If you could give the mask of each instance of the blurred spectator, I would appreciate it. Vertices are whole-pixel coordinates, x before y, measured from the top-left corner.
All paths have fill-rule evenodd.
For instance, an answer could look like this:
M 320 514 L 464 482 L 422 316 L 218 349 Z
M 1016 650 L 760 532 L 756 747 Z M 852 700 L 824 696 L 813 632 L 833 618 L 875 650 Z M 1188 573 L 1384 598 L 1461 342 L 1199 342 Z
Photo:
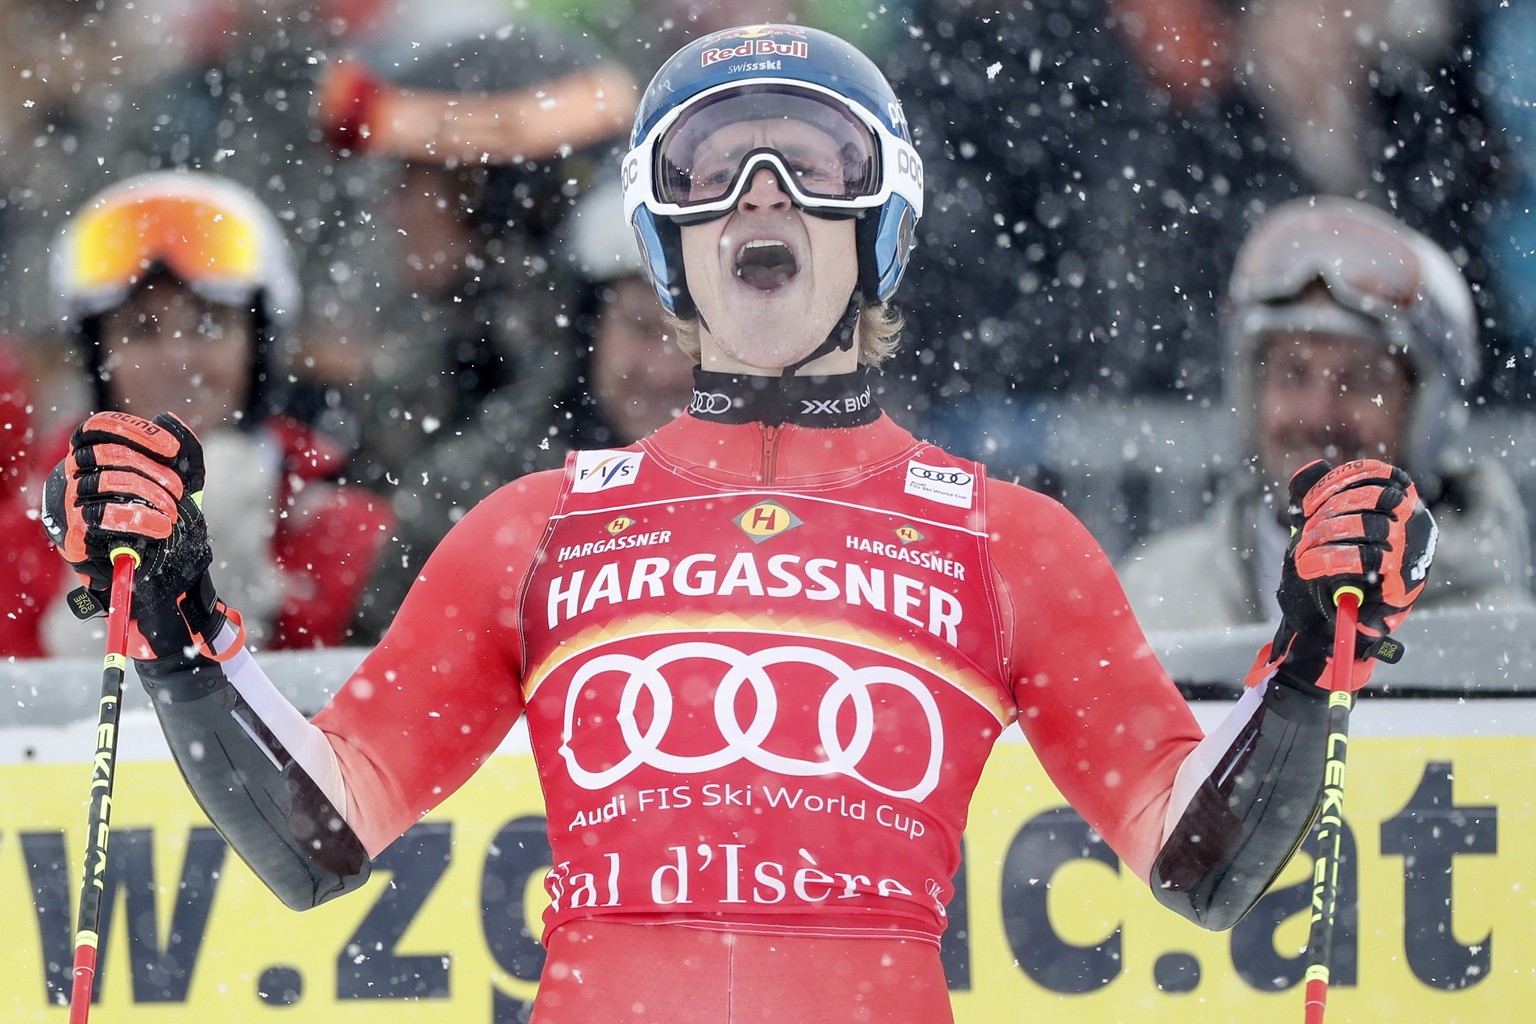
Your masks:
M 248 188 L 284 225 L 298 260 L 300 277 L 310 289 L 352 283 L 352 264 L 374 241 L 364 218 L 371 184 L 359 168 L 334 161 L 310 118 L 321 58 L 334 47 L 364 45 L 390 28 L 392 5 L 385 0 L 273 0 L 256 5 L 235 0 L 175 4 L 172 0 L 157 0 L 166 7 L 167 28 L 181 37 L 182 57 L 176 66 L 134 95 L 114 131 L 119 144 L 112 169 L 118 177 L 149 170 L 184 167 L 215 172 Z M 349 297 L 369 297 L 354 289 Z
M 52 252 L 51 279 L 62 318 L 80 344 L 97 410 L 119 410 L 144 415 L 173 411 L 200 434 L 211 465 L 223 467 L 217 480 L 210 474 L 203 510 L 221 553 L 213 568 L 222 590 L 238 596 L 252 640 L 274 649 L 344 644 L 367 573 L 393 524 L 391 515 L 361 490 L 333 482 L 344 465 L 341 453 L 291 419 L 269 413 L 264 394 L 272 380 L 268 356 L 294 316 L 300 297 L 292 260 L 278 222 L 251 194 L 225 179 L 196 172 L 157 172 L 121 182 L 91 199 L 64 226 Z M 29 595 L 45 607 L 39 645 L 50 654 L 78 653 L 91 641 L 70 618 L 59 578 L 54 593 Z M 68 451 L 67 434 L 48 441 L 38 465 L 51 468 Z M 42 529 L 35 524 L 20 539 L 48 548 Z
M 462 427 L 488 396 L 514 383 L 547 399 L 568 380 L 574 353 L 569 333 L 569 288 L 549 250 L 552 230 L 600 167 L 614 161 L 636 101 L 634 80 L 627 70 L 548 28 L 522 23 L 421 47 L 408 44 L 331 63 L 320 88 L 319 117 L 325 134 L 347 153 L 364 154 L 385 170 L 386 199 L 375 207 L 388 258 L 381 272 L 380 335 L 361 347 L 349 337 L 351 361 L 312 351 L 313 373 L 332 375 L 325 382 L 358 419 L 364 465 L 392 478 L 440 433 Z
M 45 275 L 34 255 L 45 252 L 52 233 L 69 209 L 103 180 L 106 153 L 101 147 L 104 125 L 120 121 L 129 95 L 164 69 L 170 59 L 165 48 L 151 43 L 152 21 L 139 6 L 128 4 L 61 3 L 56 0 L 0 0 L 0 324 L 18 345 L 29 374 L 35 429 L 43 430 L 76 414 L 86 401 L 76 368 L 60 355 L 67 347 L 55 343 Z
M 38 536 L 35 437 L 78 413 L 87 399 L 78 371 L 55 338 L 41 254 L 67 206 L 72 185 L 101 172 L 88 141 L 95 123 L 113 118 L 122 108 L 123 96 L 162 68 L 160 54 L 150 45 L 142 12 L 126 4 L 97 5 L 46 0 L 0 0 L 0 326 L 0 533 L 10 541 L 0 555 L 0 656 L 36 657 L 43 653 L 39 624 L 47 602 L 39 596 L 55 592 L 65 568 Z
M 1506 291 L 1491 264 L 1497 245 L 1491 223 L 1520 185 L 1506 109 L 1497 102 L 1480 69 L 1495 65 L 1500 55 L 1481 52 L 1489 32 L 1512 21 L 1497 9 L 1515 5 L 1431 0 L 1266 0 L 1251 5 L 1239 25 L 1246 89 L 1256 97 L 1273 135 L 1287 148 L 1303 190 L 1354 197 L 1388 210 L 1447 250 L 1470 282 L 1487 328 L 1481 332 L 1482 370 L 1474 392 L 1480 397 L 1530 401 L 1531 344 L 1513 314 L 1522 300 Z M 1529 49 L 1514 62 L 1529 65 Z
M 0 497 L 7 497 L 20 492 L 29 476 L 34 438 L 31 420 L 31 398 L 27 385 L 27 370 L 19 349 L 8 336 L 0 334 Z
M 361 198 L 372 193 L 361 167 L 337 163 L 309 117 L 319 56 L 329 45 L 362 40 L 388 22 L 393 5 L 383 0 L 284 0 L 256 5 L 232 0 L 145 0 L 137 4 L 47 3 L 11 5 L 48 10 L 29 19 L 34 34 L 15 37 L 29 61 L 20 64 L 30 125 L 17 131 L 20 143 L 2 150 L 31 175 L 27 186 L 10 190 L 9 217 L 0 217 L 9 242 L 0 252 L 42 253 L 66 216 L 100 188 L 140 173 L 173 167 L 214 171 L 248 188 L 279 218 L 296 253 L 305 293 L 329 312 L 342 297 L 355 312 L 371 300 L 367 258 L 378 247 Z M 44 273 L 14 256 L 0 294 L 12 327 L 28 335 L 53 330 Z M 48 422 L 74 421 L 87 402 L 76 367 L 55 367 L 49 385 L 38 397 Z M 312 318 L 301 319 L 269 355 L 275 368 L 285 368 Z M 70 346 L 34 345 L 40 352 L 69 350 Z M 52 83 L 40 101 L 33 82 Z
M 1246 457 L 1244 467 L 1225 481 L 1209 519 L 1152 537 L 1122 564 L 1122 580 L 1140 621 L 1149 629 L 1196 628 L 1278 620 L 1275 592 L 1288 535 L 1285 523 L 1286 483 L 1298 468 L 1319 457 L 1335 464 L 1366 457 L 1391 461 L 1409 471 L 1441 530 L 1435 560 L 1420 606 L 1504 608 L 1529 604 L 1529 525 L 1517 491 L 1501 463 L 1471 458 L 1459 440 L 1478 363 L 1477 323 L 1471 293 L 1450 257 L 1434 243 L 1377 209 L 1349 200 L 1320 196 L 1286 203 L 1261 222 L 1239 252 L 1225 304 L 1228 404 L 1238 412 Z
M 444 439 L 408 466 L 394 500 L 402 548 L 388 553 L 379 571 L 377 592 L 370 596 L 369 626 L 381 631 L 431 549 L 461 516 L 500 485 L 529 472 L 561 467 L 568 452 L 622 446 L 644 437 L 682 412 L 692 397 L 692 361 L 676 349 L 664 312 L 645 273 L 636 241 L 623 215 L 621 188 L 611 176 L 604 177 L 578 201 L 558 233 L 555 249 L 571 264 L 578 286 L 573 307 L 576 363 L 569 380 L 551 394 L 540 379 L 506 388 L 491 396 L 461 433 Z
M 284 372 L 300 369 L 306 350 L 343 333 L 359 342 L 377 337 L 370 312 L 379 304 L 380 227 L 373 222 L 370 205 L 379 190 L 375 169 L 359 162 L 339 160 L 313 122 L 312 111 L 322 60 L 333 47 L 363 46 L 394 28 L 395 5 L 382 0 L 285 0 L 256 5 L 232 0 L 147 0 L 160 19 L 160 31 L 178 60 L 155 78 L 127 95 L 118 117 L 98 121 L 91 147 L 106 154 L 103 164 L 115 180 L 153 170 L 183 168 L 215 172 L 249 189 L 279 220 L 294 251 L 306 305 L 270 357 L 274 368 Z M 305 422 L 320 424 L 346 447 L 353 441 L 342 418 L 327 415 L 324 392 L 301 379 L 292 380 L 281 393 L 283 409 Z M 88 183 L 85 191 L 75 188 L 73 202 L 105 182 Z
M 888 64 L 925 156 L 934 216 L 925 217 L 903 301 L 919 339 L 897 370 L 918 381 L 914 402 L 931 393 L 930 433 L 1014 470 L 1034 453 L 989 450 L 984 439 L 1008 445 L 1041 395 L 1122 398 L 1146 394 L 1211 399 L 1219 393 L 1219 341 L 1213 328 L 1221 282 L 1237 246 L 1261 211 L 1299 194 L 1336 190 L 1380 203 L 1444 243 L 1480 281 L 1482 233 L 1498 179 L 1498 159 L 1464 64 L 1473 14 L 1444 1 L 1410 6 L 1403 0 L 1042 0 L 1032 3 L 918 0 L 906 36 L 897 38 Z M 1399 12 L 1414 11 L 1420 20 L 1401 28 Z

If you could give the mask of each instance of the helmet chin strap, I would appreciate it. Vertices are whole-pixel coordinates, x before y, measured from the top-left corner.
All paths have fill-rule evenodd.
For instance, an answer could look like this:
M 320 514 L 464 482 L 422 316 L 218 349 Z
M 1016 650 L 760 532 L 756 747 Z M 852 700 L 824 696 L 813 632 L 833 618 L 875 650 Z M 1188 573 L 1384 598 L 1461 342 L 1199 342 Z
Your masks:
M 832 351 L 848 351 L 855 345 L 859 315 L 862 307 L 862 295 L 856 289 L 851 296 L 846 310 L 821 344 L 804 358 L 784 368 L 780 376 L 781 380 L 787 380 L 795 376 L 799 369 Z M 701 327 L 706 331 L 713 333 L 702 311 L 696 309 L 695 314 Z
M 781 378 L 792 378 L 800 368 L 821 357 L 834 351 L 848 351 L 855 345 L 858 321 L 861 308 L 861 293 L 856 289 L 851 296 L 846 310 L 821 344 L 803 359 L 784 368 Z

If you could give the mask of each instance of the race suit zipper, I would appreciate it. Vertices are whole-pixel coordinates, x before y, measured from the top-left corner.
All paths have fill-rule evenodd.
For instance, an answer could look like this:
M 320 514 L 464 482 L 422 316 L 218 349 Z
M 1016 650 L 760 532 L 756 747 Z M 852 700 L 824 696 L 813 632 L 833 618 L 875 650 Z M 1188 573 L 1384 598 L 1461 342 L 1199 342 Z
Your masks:
M 781 428 L 777 426 L 763 425 L 762 454 L 760 466 L 761 482 L 765 485 L 770 485 L 774 483 L 779 435 Z

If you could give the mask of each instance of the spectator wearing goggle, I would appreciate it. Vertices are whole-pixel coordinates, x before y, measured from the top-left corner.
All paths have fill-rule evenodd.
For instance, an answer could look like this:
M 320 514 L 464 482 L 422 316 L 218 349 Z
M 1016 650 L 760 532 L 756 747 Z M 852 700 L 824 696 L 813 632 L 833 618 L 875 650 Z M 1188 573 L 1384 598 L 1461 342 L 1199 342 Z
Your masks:
M 272 392 L 275 350 L 294 319 L 301 296 L 286 238 L 275 217 L 246 190 L 224 178 L 196 172 L 157 172 L 126 180 L 90 198 L 61 228 L 51 254 L 51 283 L 59 317 L 75 339 L 88 374 L 94 410 L 150 414 L 171 411 L 199 433 L 220 478 L 203 505 L 211 533 L 222 539 L 218 569 L 222 585 L 240 594 L 252 639 L 279 649 L 345 643 L 368 572 L 339 566 L 369 567 L 393 524 L 392 515 L 362 490 L 338 483 L 347 455 L 337 444 L 276 410 Z M 95 642 L 62 612 L 72 603 L 54 600 L 40 628 L 40 647 L 49 654 L 71 653 Z M 44 464 L 69 448 L 66 435 L 46 447 Z
M 275 336 L 292 327 L 300 290 L 286 242 L 273 216 L 239 186 L 213 176 L 166 173 L 145 175 L 106 190 L 87 202 L 59 234 L 50 265 L 57 313 L 79 335 L 97 409 L 134 406 L 173 410 L 197 429 L 259 422 L 270 375 L 269 361 Z M 158 331 L 165 342 L 183 345 L 181 373 L 168 374 L 130 354 L 133 338 Z M 181 331 L 167 316 L 173 312 L 186 329 Z
M 1421 600 L 1425 606 L 1528 604 L 1529 524 L 1517 487 L 1501 463 L 1471 456 L 1462 439 L 1479 361 L 1476 314 L 1470 289 L 1450 256 L 1427 238 L 1374 207 L 1340 198 L 1310 197 L 1283 204 L 1258 225 L 1239 251 L 1224 307 L 1227 406 L 1236 420 L 1244 467 L 1225 480 L 1206 521 L 1153 536 L 1126 557 L 1122 576 L 1138 614 L 1149 628 L 1181 628 L 1273 620 L 1280 612 L 1272 597 L 1287 540 L 1285 486 L 1292 473 L 1312 460 L 1384 459 L 1402 466 L 1414 479 L 1440 526 L 1436 569 Z

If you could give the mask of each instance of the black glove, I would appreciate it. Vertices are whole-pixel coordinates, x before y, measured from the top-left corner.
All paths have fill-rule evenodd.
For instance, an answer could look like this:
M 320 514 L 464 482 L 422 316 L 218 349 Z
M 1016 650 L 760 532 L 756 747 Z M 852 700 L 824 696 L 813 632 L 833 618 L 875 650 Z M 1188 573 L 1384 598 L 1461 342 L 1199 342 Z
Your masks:
M 1327 687 L 1324 675 L 1332 650 L 1336 594 L 1351 587 L 1361 594 L 1356 652 L 1357 660 L 1378 659 L 1395 663 L 1402 649 L 1388 634 L 1403 620 L 1424 588 L 1436 545 L 1437 527 L 1406 472 L 1381 461 L 1366 459 L 1333 467 L 1320 459 L 1302 468 L 1291 478 L 1289 515 L 1293 529 L 1277 595 L 1283 618 L 1271 648 L 1271 659 L 1284 658 L 1283 674 L 1292 680 Z M 1368 671 L 1353 674 L 1358 688 L 1369 681 Z
M 45 485 L 42 520 L 49 536 L 86 586 L 69 597 L 77 615 L 105 609 L 112 576 L 111 550 L 127 546 L 142 559 L 135 575 L 131 615 L 154 654 L 170 654 L 211 637 L 224 620 L 206 573 L 213 557 L 200 504 L 205 477 L 202 448 L 195 434 L 175 415 L 163 412 L 151 422 L 127 413 L 111 412 L 92 415 L 72 435 L 70 453 L 51 473 Z

